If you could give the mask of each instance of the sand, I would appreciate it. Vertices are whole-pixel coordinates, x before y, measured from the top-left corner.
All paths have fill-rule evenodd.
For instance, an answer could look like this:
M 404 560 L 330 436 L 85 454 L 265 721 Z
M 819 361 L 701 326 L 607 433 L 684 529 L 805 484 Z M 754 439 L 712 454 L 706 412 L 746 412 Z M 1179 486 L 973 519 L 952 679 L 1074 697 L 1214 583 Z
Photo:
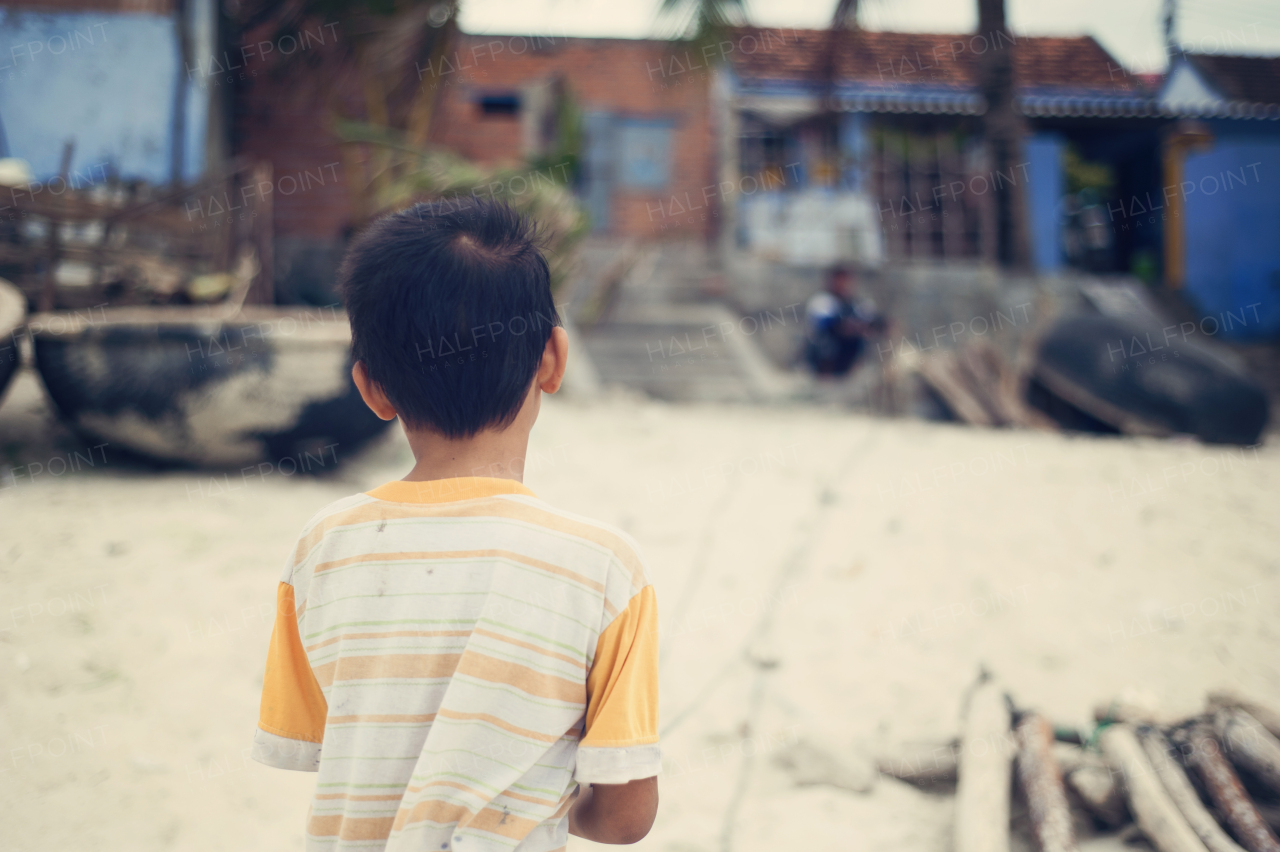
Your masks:
M 1280 453 L 1274 446 L 1241 451 L 1182 442 L 1080 437 L 887 420 L 819 410 L 661 404 L 619 395 L 588 404 L 551 399 L 535 431 L 525 483 L 550 502 L 621 525 L 645 547 L 663 613 L 662 719 L 666 765 L 658 823 L 640 848 L 676 852 L 811 850 L 946 850 L 952 801 L 881 776 L 867 792 L 798 785 L 778 760 L 803 741 L 863 771 L 867 755 L 908 742 L 944 741 L 958 733 L 964 691 L 983 665 L 998 676 L 1021 706 L 1040 708 L 1060 724 L 1085 724 L 1095 703 L 1123 694 L 1175 714 L 1195 712 L 1209 688 L 1232 687 L 1280 706 L 1280 535 Z M 402 437 L 393 435 L 318 478 L 273 473 L 245 480 L 104 463 L 32 479 L 0 474 L 0 850 L 185 850 L 298 850 L 313 776 L 269 769 L 248 760 L 277 579 L 298 529 L 322 504 L 403 474 L 411 461 Z M 33 376 L 26 372 L 0 408 L 0 443 L 13 465 L 89 448 L 49 425 Z M 1113 839 L 1098 839 L 1085 849 L 1119 848 Z

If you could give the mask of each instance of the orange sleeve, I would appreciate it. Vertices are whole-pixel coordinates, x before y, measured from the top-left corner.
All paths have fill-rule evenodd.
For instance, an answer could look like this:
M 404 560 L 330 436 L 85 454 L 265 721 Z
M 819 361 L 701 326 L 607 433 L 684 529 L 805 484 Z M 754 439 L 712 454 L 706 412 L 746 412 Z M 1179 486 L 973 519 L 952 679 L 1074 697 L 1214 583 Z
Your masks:
M 282 581 L 277 588 L 277 612 L 269 647 L 260 706 L 259 730 L 255 735 L 253 757 L 266 764 L 289 769 L 314 770 L 318 765 L 327 714 L 327 702 L 315 677 L 299 634 L 293 587 Z
M 658 774 L 660 767 L 658 723 L 658 612 L 653 586 L 645 586 L 598 638 L 596 655 L 587 679 L 587 705 L 584 736 L 579 746 L 576 776 L 580 782 L 621 783 Z

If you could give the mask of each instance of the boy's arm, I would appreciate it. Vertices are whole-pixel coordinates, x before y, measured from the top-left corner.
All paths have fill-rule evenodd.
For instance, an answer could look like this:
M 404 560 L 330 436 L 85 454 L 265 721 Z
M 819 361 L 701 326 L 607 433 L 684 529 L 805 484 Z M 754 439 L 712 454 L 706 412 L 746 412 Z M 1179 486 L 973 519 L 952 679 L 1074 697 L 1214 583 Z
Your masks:
M 658 793 L 657 776 L 619 784 L 593 784 L 585 786 L 569 812 L 569 833 L 602 844 L 633 844 L 644 838 L 652 826 L 658 807 Z
M 656 775 L 661 771 L 661 754 L 658 742 L 658 615 L 653 586 L 644 586 L 600 635 L 587 683 L 587 707 L 584 735 L 579 745 L 575 775 L 581 786 L 579 796 L 569 814 L 569 831 L 575 835 L 603 843 L 635 843 L 646 835 L 655 818 L 658 800 Z

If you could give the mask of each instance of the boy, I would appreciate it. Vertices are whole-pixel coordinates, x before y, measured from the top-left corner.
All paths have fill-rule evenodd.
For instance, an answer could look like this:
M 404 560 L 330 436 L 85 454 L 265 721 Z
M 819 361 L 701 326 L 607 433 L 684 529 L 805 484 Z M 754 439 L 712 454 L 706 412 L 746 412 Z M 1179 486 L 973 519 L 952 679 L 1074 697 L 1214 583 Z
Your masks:
M 567 363 L 567 339 L 551 296 L 548 267 L 528 222 L 498 203 L 484 202 L 445 212 L 424 204 L 379 220 L 357 239 L 343 265 L 339 280 L 353 333 L 354 381 L 366 404 L 382 419 L 400 418 L 417 463 L 407 476 L 323 508 L 305 527 L 278 587 L 278 612 L 268 656 L 253 757 L 271 766 L 320 773 L 307 824 L 307 849 L 434 850 L 542 852 L 565 848 L 568 833 L 604 843 L 635 843 L 649 831 L 657 808 L 657 615 L 655 599 L 635 543 L 624 532 L 548 506 L 521 484 L 521 467 L 542 394 L 557 392 Z

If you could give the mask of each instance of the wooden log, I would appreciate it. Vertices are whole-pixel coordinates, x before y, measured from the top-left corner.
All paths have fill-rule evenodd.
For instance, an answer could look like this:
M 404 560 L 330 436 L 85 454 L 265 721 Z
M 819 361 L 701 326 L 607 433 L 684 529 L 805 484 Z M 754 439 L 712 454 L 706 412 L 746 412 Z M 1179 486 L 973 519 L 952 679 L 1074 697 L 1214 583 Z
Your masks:
M 1242 848 L 1231 839 L 1205 807 L 1181 766 L 1172 756 L 1173 747 L 1158 729 L 1150 727 L 1142 727 L 1137 730 L 1138 737 L 1151 764 L 1170 797 L 1188 823 L 1210 852 L 1245 852 Z
M 1199 775 L 1211 799 L 1242 846 L 1251 852 L 1280 852 L 1280 842 L 1254 806 L 1234 770 L 1223 756 L 1221 748 L 1207 723 L 1195 722 L 1182 731 L 1178 740 L 1187 762 Z
M 975 688 L 969 700 L 959 759 L 954 838 L 954 852 L 1009 852 L 1009 840 L 1013 745 L 1010 713 L 1003 694 L 992 680 L 986 679 Z
M 1240 708 L 1223 708 L 1214 713 L 1214 728 L 1219 739 L 1226 747 L 1226 751 L 1232 763 L 1245 769 L 1273 792 L 1280 793 L 1280 741 L 1265 728 L 1253 715 Z
M 1233 691 L 1227 690 L 1219 690 L 1208 693 L 1207 706 L 1210 714 L 1222 708 L 1238 708 L 1244 710 L 1256 719 L 1273 735 L 1280 739 L 1280 711 L 1268 706 L 1251 700 Z
M 1161 852 L 1206 852 L 1206 848 L 1167 793 L 1146 756 L 1131 727 L 1126 724 L 1113 724 L 1104 729 L 1099 738 L 1099 744 L 1103 753 L 1123 774 L 1129 806 L 1141 831 Z
M 921 359 L 919 365 L 919 374 L 937 393 L 958 418 L 968 424 L 988 427 L 996 424 L 991 414 L 969 386 L 964 377 L 956 355 L 952 352 L 943 351 Z
M 882 773 L 906 782 L 925 787 L 956 782 L 959 747 L 958 741 L 943 744 L 914 746 L 900 749 L 894 753 L 878 755 L 875 760 L 877 768 Z
M 1108 765 L 1084 763 L 1067 771 L 1065 779 L 1067 786 L 1076 796 L 1084 810 L 1098 821 L 1110 828 L 1118 828 L 1129 820 L 1123 788 L 1117 781 L 1116 770 Z
M 1041 852 L 1074 852 L 1077 848 L 1061 772 L 1052 751 L 1054 737 L 1052 725 L 1042 716 L 1034 713 L 1025 713 L 1017 724 L 1016 733 L 1019 750 L 1017 754 L 1017 774 L 1027 802 L 1032 834 L 1037 849 Z
M 1096 704 L 1093 712 L 1095 720 L 1100 723 L 1107 722 L 1120 722 L 1134 725 L 1149 724 L 1160 724 L 1166 721 L 1159 716 L 1158 712 L 1144 705 L 1118 699 L 1109 702 Z

